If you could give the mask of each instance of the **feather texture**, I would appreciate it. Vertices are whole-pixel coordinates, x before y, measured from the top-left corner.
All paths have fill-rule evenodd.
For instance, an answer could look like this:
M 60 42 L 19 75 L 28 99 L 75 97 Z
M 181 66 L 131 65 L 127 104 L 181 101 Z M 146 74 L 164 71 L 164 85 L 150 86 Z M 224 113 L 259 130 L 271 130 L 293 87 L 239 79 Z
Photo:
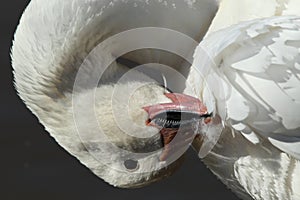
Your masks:
M 270 17 L 274 16 L 291 15 L 299 15 L 300 11 L 300 2 L 297 0 L 266 0 L 262 1 L 256 0 L 238 0 L 240 1 L 232 0 L 220 0 L 220 7 L 209 29 L 208 34 L 241 22 L 262 18 Z
M 223 136 L 211 153 L 205 161 L 209 168 L 225 183 L 235 190 L 241 186 L 247 192 L 253 199 L 299 199 L 299 186 L 300 132 L 300 103 L 299 99 L 300 91 L 300 72 L 298 68 L 300 55 L 300 18 L 295 16 L 282 16 L 250 21 L 233 26 L 208 35 L 198 47 L 195 53 L 193 66 L 188 78 L 188 83 L 198 92 L 199 96 L 205 103 L 216 102 L 216 112 L 225 113 L 224 118 L 225 124 L 231 131 L 224 131 Z M 219 77 L 219 81 L 208 81 L 210 76 Z M 220 167 L 221 166 L 234 170 L 229 173 Z M 204 96 L 206 90 L 212 91 L 208 97 Z M 224 92 L 215 92 L 215 85 Z M 205 75 L 199 76 L 199 71 L 206 71 Z M 229 159 L 228 164 L 221 164 L 224 160 Z M 236 133 L 244 137 L 237 137 Z M 232 138 L 232 140 L 223 138 L 225 137 Z M 234 136 L 230 136 L 232 132 Z
M 115 149 L 124 149 L 131 152 L 150 151 L 161 147 L 160 135 L 156 129 L 145 127 L 146 113 L 141 107 L 168 100 L 163 94 L 163 89 L 154 84 L 154 80 L 134 70 L 132 76 L 140 79 L 135 82 L 130 80 L 122 84 L 116 84 L 116 80 L 131 69 L 114 61 L 120 47 L 130 44 L 112 43 L 105 46 L 105 53 L 99 52 L 86 58 L 96 46 L 111 36 L 130 29 L 145 27 L 157 27 L 173 29 L 184 33 L 196 40 L 200 41 L 207 30 L 217 8 L 216 2 L 208 0 L 196 1 L 185 1 L 177 0 L 165 1 L 157 0 L 153 1 L 139 0 L 66 0 L 62 1 L 56 0 L 47 1 L 37 0 L 32 0 L 23 14 L 15 34 L 11 55 L 16 88 L 20 97 L 60 145 L 77 158 L 97 175 L 114 186 L 123 187 L 136 187 L 153 182 L 171 174 L 180 162 L 175 162 L 167 168 L 161 164 L 158 169 L 156 164 L 159 156 L 159 150 L 151 156 L 137 159 L 139 166 L 134 173 L 126 168 L 125 163 L 127 157 Z M 152 52 L 146 49 L 145 51 L 137 54 L 132 53 L 128 58 L 135 62 L 143 64 L 149 62 L 165 63 L 172 66 L 180 60 L 172 55 L 162 56 L 162 51 Z M 135 86 L 143 89 L 136 93 L 137 102 L 133 103 L 132 108 L 136 108 L 128 115 L 124 98 Z M 121 97 L 116 99 L 115 107 L 121 116 L 116 121 L 114 111 L 110 105 L 115 88 L 119 88 Z M 141 137 L 152 135 L 150 140 L 137 139 L 128 133 L 139 133 Z M 126 124 L 130 118 L 140 127 L 126 125 L 124 129 L 119 127 L 120 123 Z M 76 80 L 76 76 L 82 63 L 85 64 L 83 76 Z M 97 80 L 104 70 L 103 76 L 95 85 L 91 85 L 92 80 Z M 99 134 L 104 131 L 109 139 L 106 139 Z M 109 60 L 113 61 L 109 67 L 105 65 Z M 85 112 L 95 107 L 95 112 Z M 112 148 L 111 143 L 121 148 Z M 180 49 L 183 47 L 179 44 L 174 46 Z M 141 87 L 147 83 L 150 87 Z M 75 90 L 75 83 L 80 85 Z M 99 129 L 98 120 L 103 130 Z M 136 45 L 136 38 L 132 37 Z

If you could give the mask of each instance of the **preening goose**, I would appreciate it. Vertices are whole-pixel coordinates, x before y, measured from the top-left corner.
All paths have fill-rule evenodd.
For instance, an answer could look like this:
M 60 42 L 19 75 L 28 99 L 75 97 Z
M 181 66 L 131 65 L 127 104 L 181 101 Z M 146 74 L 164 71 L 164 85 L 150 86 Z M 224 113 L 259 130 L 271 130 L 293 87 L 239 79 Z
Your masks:
M 45 128 L 57 142 L 78 159 L 98 176 L 114 186 L 123 187 L 138 187 L 160 179 L 173 173 L 180 163 L 181 159 L 177 157 L 170 165 L 159 161 L 162 143 L 160 134 L 155 127 L 146 126 L 147 113 L 143 110 L 144 106 L 171 101 L 163 95 L 165 90 L 152 79 L 137 70 L 132 70 L 126 66 L 126 62 L 143 64 L 151 62 L 164 64 L 176 69 L 183 73 L 187 74 L 188 69 L 183 59 L 173 53 L 166 52 L 162 49 L 152 49 L 143 42 L 148 41 L 154 47 L 166 43 L 172 35 L 167 29 L 178 31 L 188 36 L 194 41 L 200 41 L 206 32 L 217 9 L 217 2 L 208 0 L 198 1 L 183 1 L 179 0 L 169 1 L 119 0 L 115 1 L 105 0 L 94 1 L 70 0 L 62 1 L 56 0 L 46 1 L 32 0 L 25 11 L 15 34 L 12 50 L 12 64 L 14 71 L 16 89 L 28 108 L 36 115 Z M 143 27 L 156 27 L 168 32 L 154 39 L 150 29 L 138 29 L 135 35 L 123 38 L 120 43 L 116 40 L 108 40 L 111 36 L 129 30 Z M 177 50 L 186 54 L 192 53 L 196 45 L 191 43 L 185 44 L 178 43 L 171 42 L 174 53 Z M 175 83 L 181 78 L 173 77 Z M 179 87 L 185 86 L 183 80 Z M 111 42 L 105 45 L 104 41 Z M 115 62 L 119 58 L 120 62 Z
M 296 9 L 297 2 L 271 1 L 252 3 L 254 2 L 223 0 L 205 38 L 197 48 L 194 55 L 194 62 L 188 77 L 187 84 L 193 86 L 185 90 L 185 94 L 196 93 L 195 97 L 201 99 L 202 103 L 208 107 L 208 111 L 222 117 L 225 127 L 217 144 L 213 149 L 203 160 L 214 173 L 241 198 L 246 199 L 300 199 L 299 189 L 300 185 L 299 138 L 300 119 L 299 110 L 299 96 L 300 92 L 299 85 L 299 40 L 300 30 L 299 17 L 283 15 L 299 14 L 299 5 Z M 193 144 L 196 149 L 203 145 L 200 137 L 196 137 Z M 181 96 L 181 101 L 184 106 L 185 98 Z M 216 31 L 231 25 L 232 26 L 224 30 Z M 184 108 L 177 111 L 186 112 Z M 200 149 L 199 156 L 203 157 Z M 192 99 L 188 95 L 186 99 Z
M 241 1 L 223 0 L 205 38 L 195 51 L 193 67 L 188 77 L 188 81 L 206 106 L 210 102 L 216 102 L 216 111 L 222 115 L 226 126 L 218 143 L 213 150 L 204 160 L 210 169 L 241 198 L 247 199 L 248 194 L 254 199 L 300 199 L 300 133 L 299 97 L 300 93 L 299 70 L 300 29 L 299 18 L 290 15 L 300 15 L 300 1 Z M 215 95 L 206 95 L 214 91 Z M 201 71 L 202 75 L 197 76 Z M 206 59 L 207 55 L 211 59 Z
M 174 162 L 165 162 L 165 155 L 172 157 L 168 150 L 166 141 L 187 136 L 190 144 L 195 136 L 193 146 L 208 167 L 234 192 L 243 199 L 300 199 L 300 189 L 299 138 L 299 75 L 300 21 L 298 17 L 278 17 L 284 14 L 297 14 L 297 0 L 279 1 L 242 1 L 223 0 L 210 27 L 209 26 L 218 7 L 218 3 L 214 1 L 120 1 L 53 1 L 45 3 L 37 0 L 33 0 L 25 11 L 15 36 L 12 52 L 12 56 L 16 87 L 20 96 L 58 143 L 62 146 L 100 177 L 111 184 L 120 187 L 139 187 L 172 174 L 181 162 L 180 156 L 175 156 Z M 179 31 L 200 42 L 207 30 L 207 34 L 195 51 L 193 63 L 189 73 L 180 58 L 160 50 L 135 51 L 124 55 L 119 52 L 126 43 L 110 42 L 98 51 L 91 51 L 99 44 L 114 34 L 130 29 L 147 26 L 167 28 Z M 133 70 L 125 65 L 127 61 L 140 64 L 151 62 L 163 63 L 171 66 L 187 76 L 185 95 L 176 93 L 170 94 L 151 77 L 139 70 Z M 175 49 L 193 52 L 195 46 L 175 43 Z M 144 44 L 137 36 L 135 43 Z M 112 62 L 119 56 L 121 56 L 120 62 Z M 104 70 L 103 63 L 111 64 Z M 182 91 L 174 86 L 176 92 Z M 164 116 L 168 120 L 162 122 Z M 255 18 L 272 17 L 264 19 Z
M 299 77 L 299 55 L 300 24 L 299 17 L 283 16 L 256 20 L 239 24 L 212 34 L 206 37 L 196 50 L 192 69 L 187 80 L 202 101 L 204 105 L 211 105 L 212 112 L 220 113 L 226 125 L 216 146 L 203 160 L 210 169 L 228 186 L 243 199 L 248 199 L 248 194 L 254 199 L 300 199 L 299 187 L 300 181 L 300 145 L 300 140 L 299 130 L 300 126 L 299 103 L 300 86 Z M 212 59 L 206 59 L 207 54 Z M 189 94 L 188 89 L 184 93 Z

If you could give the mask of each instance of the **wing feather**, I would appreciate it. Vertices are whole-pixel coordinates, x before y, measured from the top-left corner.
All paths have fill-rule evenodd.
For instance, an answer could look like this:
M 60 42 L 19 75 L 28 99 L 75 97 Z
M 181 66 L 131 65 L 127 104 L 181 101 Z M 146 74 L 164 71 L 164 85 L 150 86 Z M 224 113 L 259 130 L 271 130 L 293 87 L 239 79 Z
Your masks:
M 199 46 L 198 49 L 204 49 L 213 59 L 216 64 L 211 66 L 216 74 L 217 72 L 226 88 L 232 88 L 227 91 L 226 108 L 225 107 L 227 116 L 226 121 L 232 128 L 239 131 L 249 140 L 254 143 L 258 143 L 261 139 L 268 140 L 275 146 L 285 152 L 299 159 L 300 159 L 300 59 L 300 17 L 292 16 L 284 16 L 261 19 L 239 24 L 209 35 Z M 197 68 L 202 65 L 200 60 L 199 63 L 194 63 L 193 67 Z M 219 101 L 223 100 L 217 96 L 214 96 Z M 196 50 L 195 59 L 198 56 Z M 224 108 L 217 107 L 219 110 Z

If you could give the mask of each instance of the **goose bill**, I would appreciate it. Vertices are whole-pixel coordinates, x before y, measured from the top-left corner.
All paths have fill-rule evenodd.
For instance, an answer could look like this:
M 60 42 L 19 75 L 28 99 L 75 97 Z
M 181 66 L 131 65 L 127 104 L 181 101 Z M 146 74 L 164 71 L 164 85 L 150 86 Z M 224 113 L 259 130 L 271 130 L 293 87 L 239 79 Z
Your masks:
M 203 123 L 208 124 L 211 120 L 211 115 L 207 111 L 207 109 L 203 103 L 198 99 L 187 95 L 175 93 L 166 93 L 165 96 L 169 98 L 173 102 L 169 103 L 158 104 L 144 107 L 143 108 L 148 114 L 148 118 L 146 122 L 146 126 L 152 126 L 157 127 L 160 131 L 162 142 L 164 146 L 164 150 L 160 156 L 160 160 L 164 161 L 180 149 L 185 148 L 186 150 L 193 141 L 195 137 L 200 137 L 198 130 L 202 130 L 198 126 L 202 126 Z

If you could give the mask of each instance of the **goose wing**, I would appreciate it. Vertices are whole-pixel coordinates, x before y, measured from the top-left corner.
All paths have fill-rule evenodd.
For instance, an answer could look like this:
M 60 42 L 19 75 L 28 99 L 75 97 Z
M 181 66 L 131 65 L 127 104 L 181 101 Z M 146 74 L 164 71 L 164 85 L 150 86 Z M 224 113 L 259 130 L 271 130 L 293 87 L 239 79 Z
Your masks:
M 276 17 L 256 20 L 233 26 L 210 35 L 199 45 L 194 56 L 195 58 L 192 71 L 190 73 L 189 82 L 194 85 L 195 89 L 202 98 L 208 98 L 205 91 L 200 94 L 199 86 L 203 87 L 205 80 L 212 75 L 198 79 L 192 74 L 196 71 L 201 71 L 205 68 L 208 74 L 213 74 L 219 78 L 224 95 L 213 91 L 213 96 L 217 103 L 216 108 L 221 113 L 225 113 L 224 118 L 227 124 L 244 135 L 247 139 L 253 143 L 263 142 L 267 140 L 281 150 L 299 159 L 300 159 L 300 17 L 286 16 L 284 17 Z M 216 82 L 207 82 L 209 88 L 215 88 Z M 203 102 L 212 102 L 209 98 Z M 204 51 L 207 55 L 203 56 Z

